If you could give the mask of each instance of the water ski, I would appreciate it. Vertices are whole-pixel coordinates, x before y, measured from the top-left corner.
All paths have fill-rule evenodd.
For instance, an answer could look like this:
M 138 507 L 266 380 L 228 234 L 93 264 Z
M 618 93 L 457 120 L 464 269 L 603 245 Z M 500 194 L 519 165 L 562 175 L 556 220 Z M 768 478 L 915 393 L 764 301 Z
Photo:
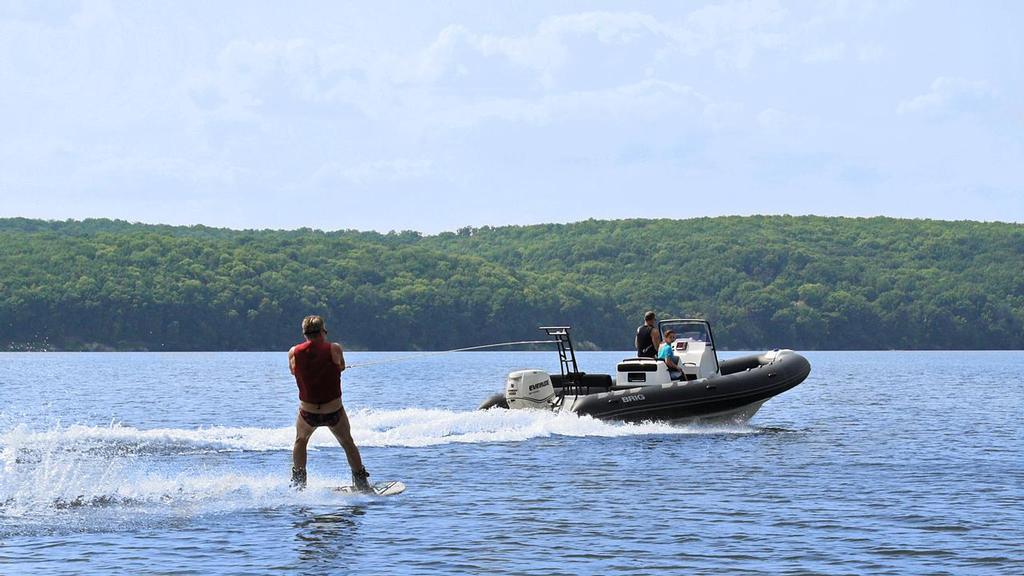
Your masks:
M 406 487 L 404 483 L 400 481 L 382 481 L 374 483 L 371 487 L 374 494 L 378 496 L 390 496 L 399 494 L 405 491 Z M 333 490 L 344 493 L 357 494 L 362 494 L 362 492 L 356 490 L 354 486 L 349 485 L 335 488 Z

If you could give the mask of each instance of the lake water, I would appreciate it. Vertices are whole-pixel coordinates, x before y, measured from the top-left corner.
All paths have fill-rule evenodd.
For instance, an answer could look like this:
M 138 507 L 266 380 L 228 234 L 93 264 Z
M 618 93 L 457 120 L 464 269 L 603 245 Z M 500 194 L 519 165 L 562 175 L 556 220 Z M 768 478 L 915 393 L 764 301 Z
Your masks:
M 296 390 L 283 353 L 4 353 L 0 363 L 0 574 L 129 573 L 222 574 L 332 573 L 643 574 L 661 573 L 1024 574 L 1024 352 L 879 352 L 807 353 L 813 373 L 802 385 L 769 401 L 748 425 L 724 427 L 615 424 L 551 413 L 473 410 L 486 396 L 499 390 L 508 371 L 530 367 L 558 370 L 555 354 L 542 352 L 448 354 L 348 353 L 349 364 L 386 362 L 345 372 L 345 403 L 372 480 L 402 479 L 409 489 L 398 497 L 376 499 L 338 494 L 329 488 L 351 482 L 343 453 L 326 430 L 318 430 L 310 446 L 310 488 L 298 494 L 288 488 Z M 608 372 L 625 353 L 581 353 L 582 370 Z

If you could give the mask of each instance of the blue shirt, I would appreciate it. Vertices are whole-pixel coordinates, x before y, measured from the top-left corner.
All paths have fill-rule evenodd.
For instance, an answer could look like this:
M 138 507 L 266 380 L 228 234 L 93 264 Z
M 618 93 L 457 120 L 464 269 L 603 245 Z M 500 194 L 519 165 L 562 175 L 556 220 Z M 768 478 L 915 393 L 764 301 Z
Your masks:
M 658 353 L 657 358 L 662 359 L 667 359 L 673 357 L 673 346 L 667 342 L 663 342 L 660 347 Z

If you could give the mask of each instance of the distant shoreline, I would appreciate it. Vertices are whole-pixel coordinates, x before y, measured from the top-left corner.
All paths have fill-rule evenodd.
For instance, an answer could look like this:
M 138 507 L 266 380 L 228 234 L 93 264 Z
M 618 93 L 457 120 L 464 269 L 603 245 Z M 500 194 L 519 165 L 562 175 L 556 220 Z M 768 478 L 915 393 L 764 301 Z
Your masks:
M 0 350 L 285 350 L 299 339 L 298 323 L 307 313 L 325 316 L 333 338 L 354 350 L 445 350 L 486 342 L 536 339 L 539 325 L 570 324 L 577 349 L 626 349 L 645 310 L 655 310 L 661 318 L 696 317 L 709 319 L 721 349 L 870 350 L 1024 349 L 1024 283 L 1024 224 L 803 216 L 726 216 L 715 218 L 591 220 L 569 224 L 465 228 L 428 237 L 416 232 L 239 231 L 201 226 L 159 226 L 100 219 L 58 222 L 17 218 L 0 219 L 0 255 Z

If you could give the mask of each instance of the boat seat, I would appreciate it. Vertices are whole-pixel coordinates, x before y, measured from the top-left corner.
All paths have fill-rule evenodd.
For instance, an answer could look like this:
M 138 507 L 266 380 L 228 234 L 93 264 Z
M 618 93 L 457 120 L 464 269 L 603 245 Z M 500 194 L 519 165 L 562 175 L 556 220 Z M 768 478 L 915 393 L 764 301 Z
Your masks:
M 668 383 L 672 381 L 667 366 L 663 360 L 650 358 L 635 358 L 622 361 L 617 366 L 615 385 L 619 387 L 629 387 Z

